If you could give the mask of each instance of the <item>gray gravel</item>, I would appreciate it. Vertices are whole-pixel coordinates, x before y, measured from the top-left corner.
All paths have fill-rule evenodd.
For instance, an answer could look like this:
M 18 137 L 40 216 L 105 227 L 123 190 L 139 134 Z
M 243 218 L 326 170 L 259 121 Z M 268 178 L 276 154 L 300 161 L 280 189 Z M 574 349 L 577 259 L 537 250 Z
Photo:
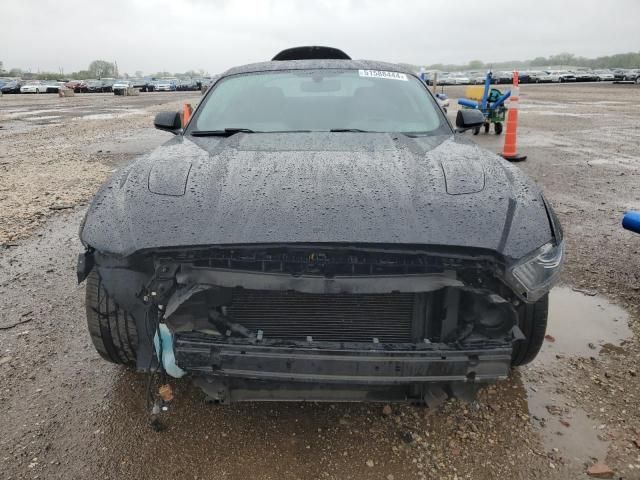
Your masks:
M 177 108 L 183 100 L 198 101 L 199 95 L 143 94 L 139 97 L 122 98 L 105 95 L 84 95 L 63 99 L 52 96 L 5 96 L 0 99 L 0 245 L 0 319 L 0 469 L 3 478 L 114 478 L 405 479 L 586 478 L 586 469 L 597 462 L 608 464 L 618 478 L 640 479 L 639 351 L 636 337 L 609 341 L 593 337 L 594 350 L 563 352 L 564 330 L 551 331 L 542 360 L 513 373 L 510 379 L 484 389 L 475 403 L 449 401 L 437 410 L 403 405 L 287 404 L 242 404 L 223 407 L 207 404 L 202 394 L 187 381 L 172 382 L 177 397 L 163 420 L 166 431 L 152 432 L 144 406 L 144 377 L 102 361 L 89 343 L 84 316 L 84 287 L 76 285 L 74 267 L 78 251 L 77 228 L 92 193 L 111 171 L 169 136 L 150 128 L 154 111 Z M 628 309 L 632 330 L 636 330 L 640 238 L 619 228 L 620 215 L 625 209 L 640 206 L 637 178 L 640 168 L 640 89 L 634 86 L 590 85 L 523 85 L 519 146 L 530 158 L 520 166 L 542 185 L 564 223 L 569 255 L 563 281 L 596 297 L 572 296 L 576 304 L 590 299 L 605 312 L 618 312 L 601 320 L 627 322 L 606 298 Z M 500 150 L 502 137 L 480 134 L 475 140 L 494 151 Z M 562 315 L 578 329 L 584 327 L 568 307 Z M 447 88 L 451 96 L 461 95 L 463 88 Z

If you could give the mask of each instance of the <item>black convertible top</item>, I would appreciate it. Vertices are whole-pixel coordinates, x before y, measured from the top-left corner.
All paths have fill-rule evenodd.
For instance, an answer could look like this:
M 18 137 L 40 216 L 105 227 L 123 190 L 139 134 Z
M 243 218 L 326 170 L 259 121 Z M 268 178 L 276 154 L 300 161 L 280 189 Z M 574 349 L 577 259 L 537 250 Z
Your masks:
M 357 69 L 388 71 L 404 73 L 409 75 L 416 76 L 416 73 L 397 64 L 367 60 L 353 60 L 315 59 L 313 60 L 268 61 L 250 64 L 234 67 L 223 73 L 222 76 L 255 72 L 268 71 L 291 70 L 318 69 L 348 69 L 359 70 Z

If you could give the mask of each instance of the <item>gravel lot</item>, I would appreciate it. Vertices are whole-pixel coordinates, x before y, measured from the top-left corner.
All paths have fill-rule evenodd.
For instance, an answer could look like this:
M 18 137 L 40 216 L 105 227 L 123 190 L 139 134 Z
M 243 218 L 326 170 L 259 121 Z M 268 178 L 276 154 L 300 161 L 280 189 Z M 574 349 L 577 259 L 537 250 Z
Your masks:
M 154 432 L 144 409 L 145 377 L 101 361 L 90 342 L 84 319 L 84 286 L 76 284 L 77 229 L 93 191 L 113 170 L 171 137 L 151 127 L 156 111 L 177 109 L 183 101 L 198 102 L 199 93 L 155 93 L 132 97 L 87 94 L 65 99 L 50 95 L 6 95 L 0 99 L 0 421 L 0 470 L 2 478 L 75 479 L 79 478 L 342 479 L 530 479 L 581 479 L 592 464 L 606 463 L 616 478 L 640 479 L 640 390 L 638 341 L 640 238 L 618 226 L 623 210 L 640 206 L 640 87 L 603 84 L 522 85 L 519 148 L 530 157 L 520 166 L 544 188 L 564 224 L 568 255 L 562 285 L 553 292 L 548 342 L 533 365 L 514 371 L 510 379 L 484 389 L 477 401 L 467 404 L 452 400 L 435 410 L 405 405 L 298 404 L 238 404 L 227 407 L 206 404 L 204 396 L 187 381 L 174 382 L 177 398 L 163 420 L 166 431 Z M 500 151 L 503 138 L 482 133 L 473 139 L 490 150 Z M 462 94 L 463 86 L 444 89 L 453 98 Z

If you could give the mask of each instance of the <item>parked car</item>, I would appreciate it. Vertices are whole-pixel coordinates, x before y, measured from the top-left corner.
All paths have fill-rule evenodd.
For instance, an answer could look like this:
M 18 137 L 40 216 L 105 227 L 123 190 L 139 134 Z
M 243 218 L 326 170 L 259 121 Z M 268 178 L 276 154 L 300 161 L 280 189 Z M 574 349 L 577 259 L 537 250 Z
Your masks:
M 624 73 L 625 74 L 623 78 L 625 81 L 636 81 L 640 75 L 640 69 L 631 69 Z
M 540 189 L 520 169 L 455 132 L 430 91 L 414 73 L 396 64 L 351 60 L 340 50 L 305 46 L 276 55 L 273 61 L 231 68 L 207 91 L 185 127 L 180 112 L 158 112 L 154 125 L 176 137 L 117 173 L 98 190 L 79 229 L 84 249 L 78 261 L 78 280 L 86 282 L 86 308 L 89 333 L 97 350 L 106 360 L 155 372 L 159 366 L 175 377 L 189 375 L 211 398 L 223 403 L 242 400 L 426 400 L 434 385 L 470 394 L 484 383 L 507 377 L 511 368 L 532 361 L 544 342 L 550 290 L 560 276 L 564 249 L 563 234 L 556 215 Z M 477 109 L 458 110 L 456 124 L 461 131 L 482 125 L 485 117 Z
M 484 84 L 486 80 L 486 72 L 484 73 L 478 73 L 470 77 L 470 83 L 476 85 L 484 85 Z M 492 73 L 492 77 L 491 82 L 493 84 L 497 83 L 497 79 Z
M 453 74 L 452 74 L 448 72 L 440 72 L 437 77 L 437 84 L 440 85 L 446 86 L 447 85 L 455 85 L 455 81 L 452 77 Z
M 103 92 L 103 83 L 101 80 L 91 79 L 92 80 L 87 80 L 86 83 L 87 92 L 92 93 L 99 93 Z
M 149 80 L 142 78 L 133 78 L 128 80 L 131 82 L 133 88 L 138 88 L 142 92 L 146 92 L 151 91 L 149 88 L 150 82 Z
M 470 83 L 474 85 L 479 85 L 484 84 L 486 78 L 486 74 L 481 74 L 479 73 L 474 75 L 470 76 Z
M 496 80 L 496 83 L 501 84 L 512 84 L 513 82 L 513 72 L 509 71 L 500 71 L 502 72 L 498 72 L 495 76 Z
M 46 84 L 46 93 L 57 93 L 61 90 L 59 89 L 63 89 L 67 88 L 65 86 L 66 82 L 62 81 L 47 81 Z
M 595 73 L 595 72 L 588 70 L 582 70 L 574 72 L 573 71 L 576 81 L 577 82 L 589 82 L 598 81 L 598 77 Z
M 210 86 L 214 84 L 218 79 L 220 75 L 214 75 L 216 76 L 202 78 L 200 82 L 201 84 L 200 90 L 202 94 L 206 93 L 206 92 Z
M 545 71 L 530 71 L 529 74 L 531 82 L 532 83 L 548 83 L 552 81 L 551 76 Z
M 85 80 L 74 80 L 70 81 L 65 84 L 66 88 L 72 89 L 75 93 L 86 93 L 88 92 L 87 83 Z
M 0 87 L 0 91 L 4 94 L 14 94 L 21 93 L 21 87 L 26 83 L 21 80 L 10 80 L 5 83 Z
M 596 70 L 594 73 L 597 75 L 598 81 L 613 81 L 616 79 L 614 75 L 611 71 L 607 70 Z M 621 79 L 624 77 L 622 76 L 619 78 Z
M 34 80 L 32 81 L 28 81 L 20 87 L 20 93 L 34 93 L 38 94 L 47 92 L 47 85 L 44 81 Z
M 624 80 L 625 74 L 626 76 L 627 69 L 614 69 L 613 71 L 609 70 L 606 71 L 610 73 L 613 75 L 613 80 L 616 81 L 620 81 Z
M 177 90 L 182 91 L 194 91 L 198 90 L 198 86 L 196 81 L 192 79 L 180 79 L 177 83 Z
M 518 79 L 520 84 L 532 83 L 532 80 L 531 75 L 529 71 L 519 71 L 518 74 Z
M 177 89 L 177 81 L 172 79 L 170 80 L 159 80 L 155 82 L 154 89 L 156 91 L 176 91 Z
M 466 85 L 470 84 L 470 80 L 467 76 L 462 73 L 455 73 L 449 76 L 449 78 L 453 85 Z
M 554 73 L 558 75 L 559 81 L 563 83 L 568 82 L 573 82 L 577 81 L 575 75 L 571 72 L 565 70 L 561 71 L 558 71 Z
M 103 78 L 101 79 L 102 85 L 102 92 L 105 93 L 112 93 L 112 89 L 113 85 L 119 80 L 117 80 L 113 78 Z
M 147 92 L 151 92 L 155 91 L 156 83 L 157 85 L 157 80 L 155 79 L 150 79 L 148 80 L 147 81 Z
M 124 95 L 129 88 L 133 88 L 133 82 L 132 82 L 128 80 L 117 80 L 111 87 L 112 92 L 116 95 Z

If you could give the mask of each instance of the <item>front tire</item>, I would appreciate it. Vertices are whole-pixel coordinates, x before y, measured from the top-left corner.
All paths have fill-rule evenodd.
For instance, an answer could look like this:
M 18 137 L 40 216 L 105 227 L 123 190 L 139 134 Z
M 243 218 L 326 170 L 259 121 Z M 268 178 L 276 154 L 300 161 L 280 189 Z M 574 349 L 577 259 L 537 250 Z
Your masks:
M 546 331 L 549 297 L 547 293 L 545 296 L 533 304 L 523 303 L 518 307 L 519 326 L 526 338 L 514 344 L 511 363 L 514 367 L 528 364 L 536 357 L 540 350 L 544 341 Z
M 86 282 L 86 313 L 88 328 L 94 347 L 103 358 L 113 363 L 129 365 L 135 365 L 137 353 L 138 335 L 135 319 L 127 312 L 118 305 L 105 289 L 101 279 L 94 269 L 89 275 Z

